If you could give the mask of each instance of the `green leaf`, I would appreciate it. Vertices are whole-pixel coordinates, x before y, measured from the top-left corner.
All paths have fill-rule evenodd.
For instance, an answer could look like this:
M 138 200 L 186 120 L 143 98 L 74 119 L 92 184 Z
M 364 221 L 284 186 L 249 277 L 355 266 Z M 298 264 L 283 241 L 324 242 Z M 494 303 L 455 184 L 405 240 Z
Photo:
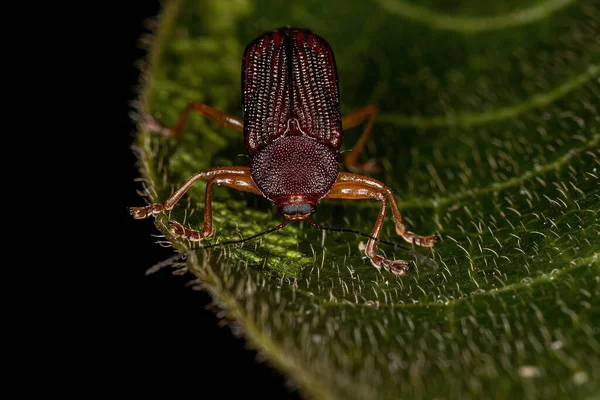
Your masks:
M 380 110 L 367 155 L 381 159 L 384 169 L 375 176 L 393 189 L 410 230 L 422 234 L 438 233 L 443 239 L 431 250 L 416 248 L 412 253 L 381 244 L 379 251 L 390 257 L 414 260 L 411 271 L 402 278 L 372 267 L 361 249 L 363 238 L 350 234 L 326 234 L 305 224 L 289 224 L 285 229 L 244 244 L 188 253 L 185 265 L 243 332 L 248 341 L 296 383 L 304 396 L 321 399 L 470 398 L 590 398 L 600 394 L 600 2 L 589 0 L 502 1 L 380 0 L 348 6 L 346 2 L 203 1 L 169 1 L 156 31 L 141 108 L 171 127 L 188 101 L 199 101 L 241 117 L 240 72 L 243 47 L 260 33 L 285 25 L 306 27 L 328 40 L 335 52 L 341 88 L 342 112 L 347 113 L 373 102 Z M 162 202 L 194 172 L 218 165 L 247 165 L 243 137 L 192 115 L 181 138 L 165 139 L 140 131 L 138 139 L 139 153 L 150 202 Z M 268 200 L 217 187 L 213 198 L 215 235 L 204 243 L 248 237 L 282 222 Z M 370 201 L 326 201 L 319 205 L 315 220 L 325 226 L 371 231 L 380 205 Z M 169 218 L 197 228 L 201 226 L 205 184 L 199 181 L 169 215 L 158 216 L 156 224 L 177 249 L 186 250 L 192 244 L 171 238 L 165 226 Z M 346 131 L 343 148 L 350 149 L 362 130 Z M 383 231 L 383 239 L 399 241 L 389 220 Z M 415 255 L 430 257 L 440 268 L 432 269 Z

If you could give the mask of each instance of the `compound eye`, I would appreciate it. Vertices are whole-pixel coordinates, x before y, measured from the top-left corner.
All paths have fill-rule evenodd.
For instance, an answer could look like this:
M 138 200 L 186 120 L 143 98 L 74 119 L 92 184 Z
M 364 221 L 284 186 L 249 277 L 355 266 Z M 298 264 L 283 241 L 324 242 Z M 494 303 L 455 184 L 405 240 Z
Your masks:
M 315 208 L 313 205 L 309 204 L 301 204 L 303 205 L 299 205 L 297 209 L 299 214 L 311 214 L 315 212 Z
M 286 205 L 281 208 L 282 213 L 288 215 L 293 215 L 297 213 L 298 211 L 298 207 L 294 205 Z

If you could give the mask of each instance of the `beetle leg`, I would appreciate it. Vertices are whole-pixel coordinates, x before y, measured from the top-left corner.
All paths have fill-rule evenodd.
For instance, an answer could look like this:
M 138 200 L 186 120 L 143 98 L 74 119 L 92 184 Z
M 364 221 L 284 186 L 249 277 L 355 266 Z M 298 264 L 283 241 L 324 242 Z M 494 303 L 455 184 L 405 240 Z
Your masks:
M 212 184 L 230 187 L 238 190 L 252 193 L 262 195 L 260 191 L 251 178 L 249 167 L 226 167 L 222 168 L 215 168 L 195 174 L 178 189 L 163 203 L 152 204 L 144 207 L 130 207 L 130 213 L 136 219 L 143 219 L 171 209 L 191 187 L 194 183 L 200 179 L 207 179 L 205 199 L 204 222 L 202 230 L 198 231 L 183 227 L 180 223 L 174 222 L 170 222 L 172 235 L 186 237 L 190 240 L 196 241 L 212 235 Z
M 407 231 L 398 208 L 393 192 L 382 183 L 374 179 L 359 175 L 341 172 L 328 195 L 324 198 L 353 199 L 372 199 L 381 201 L 381 207 L 374 227 L 366 247 L 366 254 L 370 259 L 372 264 L 377 268 L 383 267 L 397 274 L 404 274 L 408 266 L 408 262 L 403 260 L 389 260 L 376 254 L 377 246 L 377 240 L 380 236 L 386 214 L 386 209 L 389 201 L 397 233 L 403 237 L 406 241 L 412 243 L 425 247 L 432 247 L 438 239 L 436 235 L 424 236 L 417 235 L 411 232 Z
M 344 161 L 349 170 L 356 172 L 374 173 L 378 170 L 375 159 L 370 159 L 363 163 L 358 163 L 358 158 L 365 146 L 372 129 L 375 119 L 377 111 L 377 105 L 370 104 L 352 113 L 347 115 L 342 118 L 342 124 L 343 130 L 349 129 L 357 126 L 367 120 L 367 123 L 363 132 L 363 133 L 351 151 L 347 152 L 344 157 Z
M 148 115 L 143 122 L 144 126 L 151 131 L 158 133 L 164 136 L 180 136 L 190 111 L 193 111 L 222 126 L 243 132 L 243 121 L 211 107 L 199 102 L 190 102 L 180 114 L 178 122 L 174 128 L 167 128 L 163 126 L 154 118 Z

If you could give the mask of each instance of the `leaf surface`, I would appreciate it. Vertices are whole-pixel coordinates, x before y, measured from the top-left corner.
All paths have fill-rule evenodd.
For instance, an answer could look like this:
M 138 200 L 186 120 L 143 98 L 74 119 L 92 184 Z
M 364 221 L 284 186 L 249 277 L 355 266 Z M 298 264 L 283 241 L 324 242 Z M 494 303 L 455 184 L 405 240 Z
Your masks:
M 401 277 L 373 268 L 360 249 L 364 239 L 351 234 L 326 234 L 305 224 L 295 224 L 251 242 L 188 254 L 185 265 L 242 330 L 248 341 L 296 382 L 305 396 L 319 399 L 472 398 L 587 398 L 600 392 L 600 5 L 594 1 L 567 0 L 483 2 L 379 0 L 348 7 L 345 2 L 193 1 L 169 1 L 157 28 L 141 108 L 172 127 L 188 101 L 198 101 L 241 117 L 240 69 L 243 47 L 262 32 L 286 25 L 309 28 L 330 43 L 336 56 L 344 114 L 372 102 L 380 106 L 367 154 L 380 160 L 384 169 L 374 175 L 394 190 L 409 230 L 422 234 L 437 233 L 443 240 L 432 250 L 417 248 L 410 252 L 380 244 L 380 251 L 393 258 L 414 260 L 410 273 Z M 241 134 L 220 128 L 198 116 L 191 116 L 181 138 L 161 138 L 142 131 L 137 139 L 150 202 L 163 201 L 194 172 L 221 165 L 248 165 Z M 217 187 L 213 197 L 215 236 L 204 243 L 247 237 L 277 225 L 282 219 L 267 200 Z M 380 205 L 369 201 L 323 201 L 314 219 L 322 225 L 371 231 Z M 198 245 L 171 239 L 165 226 L 168 218 L 201 228 L 205 184 L 198 182 L 170 214 L 157 217 L 157 225 L 179 251 Z M 345 132 L 343 149 L 350 149 L 362 131 L 358 128 Z M 382 238 L 399 241 L 388 219 Z M 423 263 L 416 253 L 436 261 L 437 269 Z

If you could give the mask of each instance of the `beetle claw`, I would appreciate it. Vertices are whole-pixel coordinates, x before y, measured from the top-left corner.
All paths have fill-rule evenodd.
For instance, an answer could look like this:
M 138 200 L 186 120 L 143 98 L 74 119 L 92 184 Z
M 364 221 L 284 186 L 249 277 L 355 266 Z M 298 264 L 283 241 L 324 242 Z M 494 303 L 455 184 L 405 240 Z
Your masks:
M 129 212 L 131 216 L 135 219 L 143 219 L 148 218 L 149 214 L 147 208 L 148 207 L 129 207 Z
M 151 216 L 156 215 L 165 210 L 163 204 L 152 204 L 144 207 L 130 207 L 129 209 L 130 215 L 132 215 L 134 219 L 145 219 Z
M 431 236 L 426 236 L 423 238 L 421 246 L 424 247 L 431 247 L 435 245 L 440 239 L 439 236 L 435 235 L 429 235 Z
M 382 267 L 391 272 L 397 275 L 404 275 L 409 269 L 409 262 L 402 260 L 390 260 L 379 256 L 376 256 L 371 259 L 372 264 L 378 269 Z
M 180 224 L 176 222 L 170 221 L 168 223 L 170 232 L 173 236 L 178 237 L 186 236 L 186 232 L 184 227 Z

